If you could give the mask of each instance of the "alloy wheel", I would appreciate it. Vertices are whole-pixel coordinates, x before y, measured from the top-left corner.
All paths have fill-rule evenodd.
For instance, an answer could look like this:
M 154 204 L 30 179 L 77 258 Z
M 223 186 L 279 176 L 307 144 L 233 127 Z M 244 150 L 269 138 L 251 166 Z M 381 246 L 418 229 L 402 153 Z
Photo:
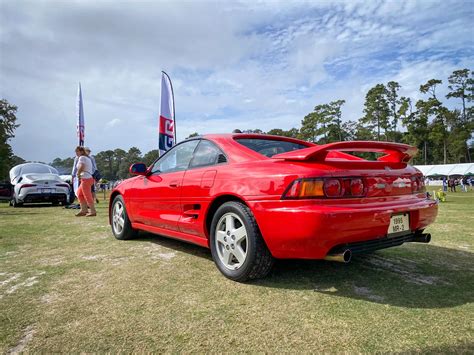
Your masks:
M 243 222 L 239 216 L 232 212 L 230 212 L 223 215 L 218 221 L 215 236 L 215 244 L 218 256 L 222 264 L 227 268 L 231 270 L 238 270 L 243 264 L 247 257 L 248 240 L 247 231 Z
M 123 204 L 119 199 L 114 205 L 113 209 L 112 222 L 114 233 L 118 235 L 121 234 L 124 228 L 125 220 L 125 212 Z

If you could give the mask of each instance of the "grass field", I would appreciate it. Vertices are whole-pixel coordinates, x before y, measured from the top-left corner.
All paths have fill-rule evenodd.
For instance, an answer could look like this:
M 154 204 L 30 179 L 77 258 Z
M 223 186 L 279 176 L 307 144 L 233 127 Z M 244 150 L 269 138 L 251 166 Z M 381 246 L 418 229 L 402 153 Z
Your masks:
M 0 204 L 0 352 L 143 352 L 148 351 L 165 352 L 343 352 L 474 352 L 474 274 L 473 251 L 474 225 L 474 192 L 449 194 L 447 202 L 441 205 L 437 222 L 426 231 L 432 234 L 431 244 L 409 244 L 357 258 L 347 265 L 323 261 L 279 261 L 268 278 L 245 284 L 235 283 L 224 278 L 215 267 L 207 249 L 148 234 L 140 234 L 139 239 L 127 242 L 114 240 L 107 222 L 107 203 L 99 203 L 98 218 L 74 218 L 75 211 L 56 207 L 27 207 L 15 209 L 4 203 Z

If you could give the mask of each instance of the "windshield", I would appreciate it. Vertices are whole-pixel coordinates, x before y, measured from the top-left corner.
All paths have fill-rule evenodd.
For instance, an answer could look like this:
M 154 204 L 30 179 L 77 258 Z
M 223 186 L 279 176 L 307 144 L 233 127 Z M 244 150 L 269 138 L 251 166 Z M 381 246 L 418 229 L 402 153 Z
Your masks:
M 290 142 L 282 140 L 270 139 L 263 139 L 245 138 L 237 139 L 236 140 L 237 142 L 254 151 L 268 157 L 272 157 L 274 155 L 288 152 L 305 148 L 308 148 L 308 146 L 294 142 Z

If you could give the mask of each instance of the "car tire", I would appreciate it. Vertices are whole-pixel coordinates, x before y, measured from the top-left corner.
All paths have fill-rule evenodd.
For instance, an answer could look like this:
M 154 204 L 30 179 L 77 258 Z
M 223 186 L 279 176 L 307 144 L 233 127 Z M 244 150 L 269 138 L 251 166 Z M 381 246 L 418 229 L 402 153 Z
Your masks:
M 18 202 L 16 199 L 16 197 L 13 197 L 11 201 L 11 206 L 15 207 L 13 208 L 22 207 L 23 205 L 23 203 L 22 202 Z
M 235 201 L 231 201 L 225 203 L 218 208 L 213 217 L 211 225 L 210 236 L 210 246 L 213 259 L 220 272 L 229 279 L 240 282 L 265 277 L 270 271 L 274 263 L 274 259 L 267 247 L 262 237 L 256 221 L 251 211 L 245 204 Z
M 112 214 L 110 219 L 111 223 L 112 231 L 116 239 L 121 240 L 127 240 L 132 239 L 137 236 L 138 232 L 137 230 L 132 228 L 131 223 L 128 216 L 123 198 L 121 195 L 117 195 L 113 200 L 110 213 Z

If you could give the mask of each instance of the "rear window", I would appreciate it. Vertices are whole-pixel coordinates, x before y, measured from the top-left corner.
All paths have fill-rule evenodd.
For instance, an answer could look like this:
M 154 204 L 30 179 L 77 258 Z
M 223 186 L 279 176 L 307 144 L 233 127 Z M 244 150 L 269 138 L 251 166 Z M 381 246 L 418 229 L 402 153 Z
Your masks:
M 56 169 L 48 166 L 47 165 L 33 164 L 29 164 L 24 166 L 21 168 L 21 174 L 40 173 L 42 174 L 47 173 L 51 173 L 56 174 L 58 173 Z
M 237 142 L 254 151 L 268 157 L 272 157 L 274 155 L 288 152 L 301 149 L 308 148 L 308 146 L 302 144 L 280 140 L 264 139 L 243 138 L 239 139 L 236 139 Z

